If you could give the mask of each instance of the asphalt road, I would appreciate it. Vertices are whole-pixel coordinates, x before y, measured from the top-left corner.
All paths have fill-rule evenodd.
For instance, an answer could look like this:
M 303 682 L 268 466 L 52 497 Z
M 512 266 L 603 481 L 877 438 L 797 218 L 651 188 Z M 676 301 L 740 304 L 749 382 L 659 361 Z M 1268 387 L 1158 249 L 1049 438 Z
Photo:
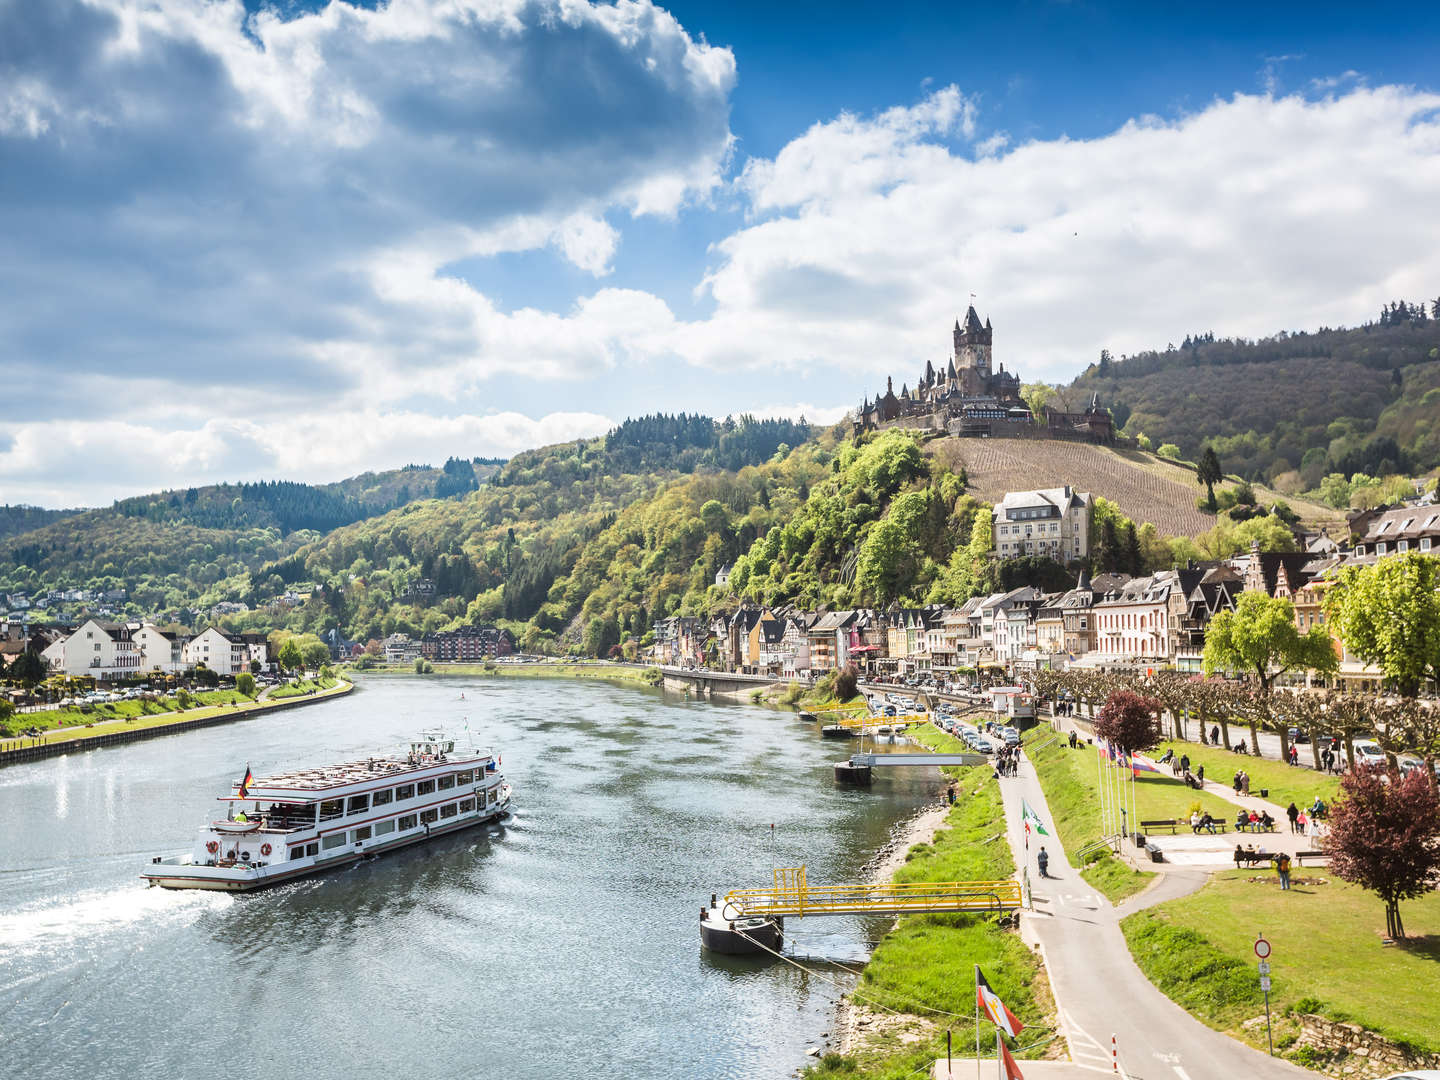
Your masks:
M 1022 915 L 1022 933 L 1041 946 L 1064 1032 L 1075 1064 L 1112 1075 L 1112 1035 L 1123 1074 L 1134 1080 L 1249 1080 L 1314 1080 L 1314 1075 L 1290 1063 L 1270 1057 L 1203 1025 L 1158 991 L 1134 963 L 1119 927 L 1118 910 L 1087 884 L 1067 862 L 1032 767 L 1022 759 L 1019 777 L 1002 779 L 1007 835 L 1018 865 L 1029 867 L 1035 911 Z M 1132 898 L 1124 913 L 1194 891 L 1203 885 L 1208 874 L 1195 870 L 1170 871 L 1143 896 Z M 1039 816 L 1049 835 L 1032 837 L 1027 851 L 1021 817 L 1022 797 Z M 1034 856 L 1042 842 L 1048 851 L 1053 879 L 1040 879 Z

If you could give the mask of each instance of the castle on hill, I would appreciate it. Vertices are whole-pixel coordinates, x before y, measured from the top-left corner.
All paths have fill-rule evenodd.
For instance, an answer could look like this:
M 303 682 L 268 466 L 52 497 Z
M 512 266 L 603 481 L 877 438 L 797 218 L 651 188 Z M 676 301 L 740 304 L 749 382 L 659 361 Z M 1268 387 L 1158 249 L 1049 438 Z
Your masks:
M 1095 396 L 1084 413 L 1070 413 L 1046 407 L 1042 417 L 1034 417 L 1021 396 L 1021 379 L 1016 373 L 993 367 L 993 328 L 988 318 L 982 323 L 972 303 L 953 329 L 953 353 L 942 371 L 929 362 L 913 390 L 905 383 L 896 395 L 892 378 L 888 378 L 886 390 L 872 400 L 867 396 L 855 415 L 854 426 L 857 433 L 903 420 L 921 426 L 945 429 L 959 435 L 1045 434 L 1107 442 L 1114 441 L 1113 423 L 1108 410 L 1101 409 Z

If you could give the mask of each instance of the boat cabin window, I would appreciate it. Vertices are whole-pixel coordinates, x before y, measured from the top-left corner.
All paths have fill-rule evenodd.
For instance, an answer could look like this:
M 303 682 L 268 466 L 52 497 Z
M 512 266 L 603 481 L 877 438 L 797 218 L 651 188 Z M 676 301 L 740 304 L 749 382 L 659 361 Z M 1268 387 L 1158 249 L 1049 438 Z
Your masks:
M 372 834 L 371 826 L 363 826 L 352 831 L 352 842 L 362 842 L 370 839 Z
M 435 792 L 435 782 L 433 779 L 418 782 L 416 786 L 416 791 L 418 795 L 426 795 Z
M 457 816 L 457 806 L 454 802 L 443 805 L 440 809 L 440 816 L 443 818 L 449 818 Z
M 417 815 L 411 814 L 399 817 L 397 821 L 398 828 L 402 831 L 410 830 L 417 827 Z
M 413 798 L 415 794 L 415 788 L 413 784 L 408 784 L 399 786 L 395 790 L 395 797 L 397 801 L 403 801 Z
M 432 808 L 420 812 L 420 821 L 425 824 L 432 824 L 438 820 L 438 812 Z
M 493 804 L 498 801 L 498 791 L 495 787 L 488 790 L 488 803 Z
M 323 850 L 331 850 L 343 846 L 347 843 L 347 837 L 345 831 L 340 831 L 327 835 L 322 839 L 321 843 Z
M 372 805 L 377 807 L 391 803 L 393 798 L 393 791 L 389 788 L 372 793 Z
M 452 775 L 446 775 L 438 778 L 438 790 L 445 790 L 453 789 L 456 783 L 456 778 Z
M 467 785 L 473 782 L 473 772 L 468 770 L 462 772 L 456 773 L 454 778 L 457 785 Z
M 370 804 L 370 798 L 368 794 L 362 794 L 349 797 L 347 813 L 351 815 L 367 812 Z
M 319 854 L 319 842 L 310 842 L 305 847 L 305 855 L 313 857 Z
M 377 837 L 389 834 L 395 832 L 396 823 L 394 820 L 378 821 L 374 827 L 374 832 Z
M 304 857 L 305 851 L 305 845 L 300 845 L 290 849 L 289 854 L 289 859 L 294 860 Z
M 319 820 L 322 821 L 332 820 L 343 815 L 343 800 L 336 799 L 334 800 L 325 800 L 320 803 L 320 813 Z
M 459 804 L 459 811 L 462 813 L 469 813 L 474 811 L 476 807 L 476 802 L 474 798 L 463 799 Z

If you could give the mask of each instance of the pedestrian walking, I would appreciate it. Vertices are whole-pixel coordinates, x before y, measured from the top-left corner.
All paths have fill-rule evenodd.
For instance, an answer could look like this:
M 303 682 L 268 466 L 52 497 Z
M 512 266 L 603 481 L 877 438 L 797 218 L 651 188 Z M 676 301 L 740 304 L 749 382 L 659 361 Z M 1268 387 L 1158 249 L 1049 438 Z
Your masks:
M 1241 791 L 1243 775 L 1243 770 L 1237 770 L 1234 776 L 1232 784 L 1234 792 L 1238 796 Z
M 1190 760 L 1187 753 L 1181 756 L 1180 765 L 1181 772 L 1188 772 L 1190 769 Z
M 1220 729 L 1218 725 L 1212 727 L 1210 737 L 1211 743 L 1217 746 L 1220 746 Z
M 1281 889 L 1287 891 L 1290 889 L 1290 876 L 1291 860 L 1289 854 L 1282 853 L 1277 856 L 1275 863 L 1278 878 L 1279 878 Z
M 1293 744 L 1289 747 L 1288 756 L 1288 762 L 1292 767 L 1298 765 L 1298 751 L 1295 745 Z
M 1292 833 L 1299 832 L 1298 825 L 1299 809 L 1292 800 L 1286 810 L 1287 817 L 1289 818 Z
M 1042 845 L 1037 854 L 1037 864 L 1040 878 L 1049 878 L 1048 869 L 1048 865 L 1049 859 L 1048 854 Z
M 948 785 L 947 794 L 948 803 L 951 807 L 955 804 L 956 798 L 956 787 L 953 782 Z
M 1202 788 L 1204 784 L 1204 767 L 1202 763 L 1201 765 L 1197 766 L 1196 772 L 1197 786 Z

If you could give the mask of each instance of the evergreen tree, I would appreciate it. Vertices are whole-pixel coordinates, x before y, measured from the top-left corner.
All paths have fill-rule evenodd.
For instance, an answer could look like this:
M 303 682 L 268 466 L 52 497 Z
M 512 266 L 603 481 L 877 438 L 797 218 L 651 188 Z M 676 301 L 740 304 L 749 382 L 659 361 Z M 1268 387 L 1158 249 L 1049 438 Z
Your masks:
M 1213 512 L 1216 507 L 1216 497 L 1214 491 L 1214 485 L 1222 480 L 1224 475 L 1217 455 L 1212 447 L 1207 446 L 1202 453 L 1197 465 L 1197 481 L 1206 487 L 1207 492 L 1206 507 Z

